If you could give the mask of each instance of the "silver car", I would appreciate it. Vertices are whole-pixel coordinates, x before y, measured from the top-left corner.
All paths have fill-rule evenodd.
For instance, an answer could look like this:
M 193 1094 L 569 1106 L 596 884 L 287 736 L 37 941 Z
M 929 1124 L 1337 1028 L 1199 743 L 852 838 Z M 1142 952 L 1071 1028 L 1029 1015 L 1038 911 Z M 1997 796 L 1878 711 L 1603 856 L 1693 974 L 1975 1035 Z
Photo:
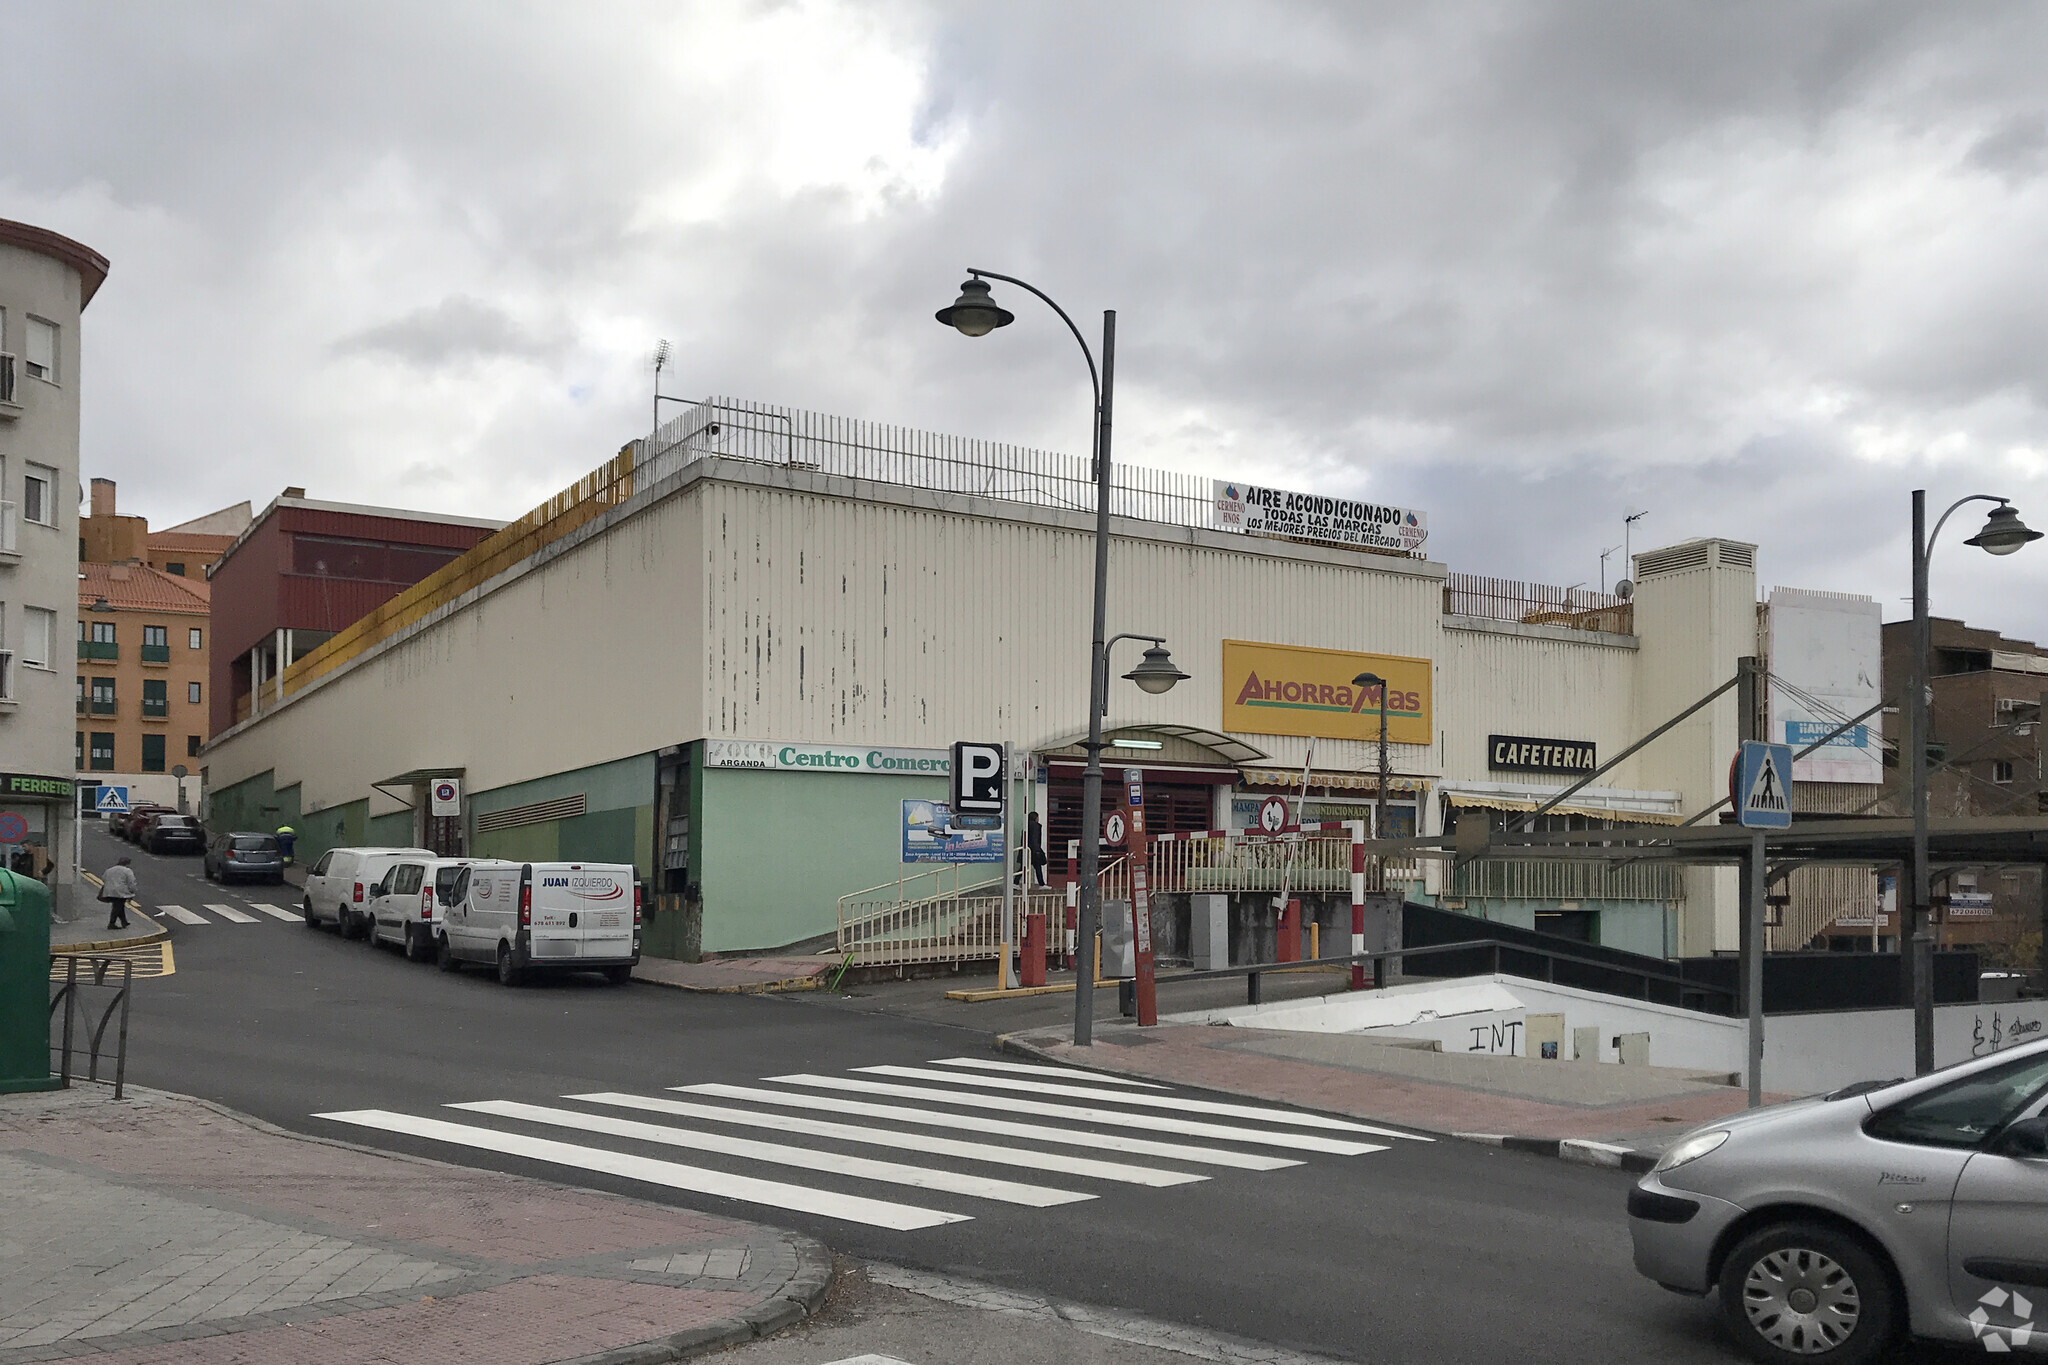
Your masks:
M 1835 1365 L 1869 1361 L 1900 1335 L 1979 1345 L 1990 1354 L 2048 1351 L 2048 1039 L 1974 1059 L 1912 1080 L 1861 1085 L 1720 1121 L 1680 1139 L 1630 1193 L 1628 1207 L 1637 1270 L 1668 1288 L 1696 1296 L 1716 1290 L 1728 1328 L 1757 1361 Z

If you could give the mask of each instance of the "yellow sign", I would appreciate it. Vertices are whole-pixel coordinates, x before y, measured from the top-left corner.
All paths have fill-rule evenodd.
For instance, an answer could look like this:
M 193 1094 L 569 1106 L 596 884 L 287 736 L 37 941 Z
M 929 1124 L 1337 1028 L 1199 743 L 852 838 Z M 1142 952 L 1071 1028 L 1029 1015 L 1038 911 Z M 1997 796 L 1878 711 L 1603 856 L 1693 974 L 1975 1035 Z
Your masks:
M 1222 643 L 1223 710 L 1221 728 L 1227 732 L 1273 734 L 1377 741 L 1379 731 L 1380 687 L 1354 687 L 1353 678 L 1370 672 L 1386 679 L 1388 738 L 1395 743 L 1426 745 L 1435 742 L 1431 709 L 1432 664 L 1431 660 L 1226 640 Z

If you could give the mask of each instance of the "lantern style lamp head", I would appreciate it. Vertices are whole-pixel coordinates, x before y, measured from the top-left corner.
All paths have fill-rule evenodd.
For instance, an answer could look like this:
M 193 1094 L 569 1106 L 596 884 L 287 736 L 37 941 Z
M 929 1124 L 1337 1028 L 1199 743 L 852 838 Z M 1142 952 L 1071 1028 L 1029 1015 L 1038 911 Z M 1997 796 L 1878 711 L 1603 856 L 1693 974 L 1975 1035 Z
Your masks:
M 2029 542 L 2042 538 L 2043 533 L 2031 529 L 2021 521 L 2015 508 L 2008 503 L 2002 503 L 1989 513 L 1984 529 L 1964 543 L 1984 549 L 1989 553 L 2001 556 L 2011 554 Z
M 1383 699 L 1384 697 L 1385 680 L 1375 673 L 1365 672 L 1356 676 L 1352 681 L 1354 686 L 1364 688 L 1381 687 Z
M 960 297 L 950 306 L 937 311 L 935 316 L 938 321 L 969 337 L 981 337 L 1000 327 L 1008 325 L 1014 320 L 1014 314 L 996 304 L 992 299 L 989 283 L 977 278 L 972 278 L 962 283 Z
M 1190 676 L 1180 671 L 1171 659 L 1169 651 L 1161 644 L 1156 644 L 1148 648 L 1139 664 L 1122 677 L 1135 683 L 1148 694 L 1163 694 L 1180 681 L 1185 680 Z

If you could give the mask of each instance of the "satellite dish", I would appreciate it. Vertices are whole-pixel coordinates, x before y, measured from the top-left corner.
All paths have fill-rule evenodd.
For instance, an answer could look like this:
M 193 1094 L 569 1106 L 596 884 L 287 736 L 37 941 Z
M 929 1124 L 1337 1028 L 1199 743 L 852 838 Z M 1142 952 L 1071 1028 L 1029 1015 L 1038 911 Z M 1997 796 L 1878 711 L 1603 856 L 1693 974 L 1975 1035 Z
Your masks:
M 1614 591 L 1617 598 L 1626 602 L 1632 598 L 1634 587 L 1633 581 L 1625 577 L 1617 581 Z

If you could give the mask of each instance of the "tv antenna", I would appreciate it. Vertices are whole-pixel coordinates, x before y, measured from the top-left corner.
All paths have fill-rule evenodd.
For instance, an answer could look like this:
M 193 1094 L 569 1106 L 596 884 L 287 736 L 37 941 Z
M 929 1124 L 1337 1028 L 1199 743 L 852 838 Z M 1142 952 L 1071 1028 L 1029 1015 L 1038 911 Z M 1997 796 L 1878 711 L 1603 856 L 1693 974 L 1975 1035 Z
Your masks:
M 1607 594 L 1607 564 L 1610 556 L 1624 547 L 1618 546 L 1602 549 L 1599 554 L 1600 566 L 1600 590 L 1603 596 Z
M 1635 523 L 1648 515 L 1648 508 L 1624 514 L 1624 549 L 1625 565 L 1631 570 L 1633 565 L 1632 542 L 1632 530 Z M 1615 594 L 1624 600 L 1631 598 L 1634 590 L 1634 582 L 1626 575 L 1616 582 Z
M 661 375 L 663 370 L 670 367 L 672 358 L 671 344 L 666 338 L 657 342 L 653 355 L 654 380 L 653 409 L 654 431 L 658 433 L 660 422 L 660 402 L 693 403 L 697 400 L 667 395 L 660 392 Z

